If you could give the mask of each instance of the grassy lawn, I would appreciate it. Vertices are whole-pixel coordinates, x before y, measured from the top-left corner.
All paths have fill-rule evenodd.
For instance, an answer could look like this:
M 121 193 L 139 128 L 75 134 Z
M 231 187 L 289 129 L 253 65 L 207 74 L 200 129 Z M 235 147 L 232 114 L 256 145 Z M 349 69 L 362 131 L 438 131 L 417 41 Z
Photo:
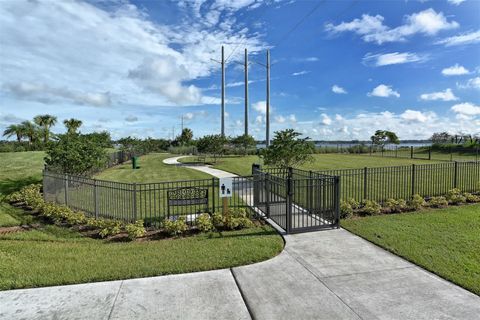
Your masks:
M 139 183 L 182 180 L 201 179 L 213 178 L 210 175 L 191 169 L 164 164 L 162 161 L 167 158 L 174 156 L 172 154 L 152 153 L 139 158 L 139 163 L 140 169 L 132 170 L 130 161 L 122 165 L 110 168 L 96 175 L 96 178 L 104 180 L 123 182 L 135 182 Z
M 376 216 L 347 220 L 342 221 L 342 227 L 440 276 L 480 295 L 480 204 L 458 207 L 451 207 L 447 209 L 412 213 Z
M 395 166 L 418 164 L 425 164 L 434 163 L 434 161 L 430 161 L 411 159 L 399 158 L 381 157 L 365 155 L 341 154 L 314 154 L 314 161 L 305 164 L 300 168 L 307 170 L 314 170 L 342 169 L 355 168 L 372 167 Z M 217 160 L 217 163 L 213 163 L 213 159 L 207 157 L 206 161 L 213 164 L 213 167 L 241 175 L 251 175 L 251 163 L 262 163 L 261 159 L 257 156 L 247 156 L 243 157 L 239 156 L 227 156 Z M 178 160 L 182 162 L 193 162 L 197 160 L 197 157 L 188 157 Z
M 232 267 L 261 261 L 277 255 L 283 249 L 283 240 L 271 227 L 265 226 L 237 231 L 203 234 L 182 238 L 141 242 L 121 242 L 114 243 L 82 237 L 77 233 L 67 229 L 54 226 L 46 226 L 42 229 L 4 235 L 0 235 L 0 289 L 9 289 L 58 285 L 121 279 L 200 271 Z

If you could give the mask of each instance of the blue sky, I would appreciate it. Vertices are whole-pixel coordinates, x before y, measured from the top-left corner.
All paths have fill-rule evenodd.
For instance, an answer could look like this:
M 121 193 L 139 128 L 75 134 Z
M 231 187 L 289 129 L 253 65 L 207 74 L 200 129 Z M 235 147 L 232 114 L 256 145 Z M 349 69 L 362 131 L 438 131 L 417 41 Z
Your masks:
M 179 132 L 181 116 L 197 136 L 220 132 L 220 65 L 210 59 L 220 59 L 220 47 L 224 45 L 227 58 L 227 109 L 226 133 L 233 136 L 243 133 L 243 66 L 243 48 L 248 48 L 250 55 L 250 132 L 258 139 L 265 138 L 265 68 L 255 62 L 264 63 L 266 49 L 271 49 L 271 112 L 272 131 L 292 127 L 315 139 L 326 140 L 368 139 L 377 128 L 396 131 L 401 139 L 423 139 L 438 131 L 480 133 L 480 0 L 411 1 L 261 1 L 253 0 L 131 1 L 124 0 L 80 1 L 0 1 L 0 131 L 10 124 L 44 113 L 56 115 L 60 120 L 74 116 L 84 122 L 83 132 L 109 130 L 115 138 L 129 135 L 141 137 L 171 137 Z M 62 124 L 56 124 L 55 133 L 64 131 Z

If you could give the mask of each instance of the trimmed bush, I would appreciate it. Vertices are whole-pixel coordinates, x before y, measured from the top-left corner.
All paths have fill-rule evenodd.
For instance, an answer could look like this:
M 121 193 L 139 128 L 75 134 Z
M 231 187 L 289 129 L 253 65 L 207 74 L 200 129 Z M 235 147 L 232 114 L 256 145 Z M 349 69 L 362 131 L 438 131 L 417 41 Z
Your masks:
M 438 208 L 448 207 L 448 202 L 446 198 L 442 196 L 438 196 L 440 197 L 431 197 L 433 198 L 429 199 L 428 204 L 429 207 Z
M 455 188 L 448 191 L 445 197 L 449 204 L 459 204 L 464 203 L 466 202 L 466 198 L 462 193 L 460 189 L 456 188 Z
M 427 206 L 427 203 L 423 197 L 416 193 L 408 203 L 409 207 L 414 210 L 418 210 L 422 208 L 423 207 Z
M 129 240 L 133 240 L 142 237 L 146 234 L 146 231 L 144 226 L 144 222 L 143 220 L 139 220 L 134 223 L 130 223 L 125 226 L 125 231 L 127 232 Z
M 350 218 L 353 214 L 354 211 L 351 205 L 346 201 L 341 201 L 340 204 L 340 218 L 343 219 Z
M 210 231 L 214 229 L 214 225 L 212 221 L 212 219 L 208 213 L 202 213 L 196 220 L 196 224 L 199 230 L 203 232 L 207 232 Z
M 347 198 L 347 203 L 351 206 L 353 210 L 359 209 L 361 206 L 360 202 L 356 201 L 354 198 L 349 198 L 348 200 Z
M 466 202 L 471 203 L 476 203 L 480 202 L 480 196 L 469 193 L 465 193 L 463 194 L 466 200 Z
M 187 225 L 184 217 L 179 217 L 179 218 L 175 220 L 165 219 L 163 223 L 163 227 L 168 234 L 176 236 L 179 235 L 187 231 L 188 227 Z
M 404 199 L 400 199 L 396 200 L 391 198 L 385 201 L 385 206 L 388 212 L 393 213 L 399 213 L 407 210 L 408 209 L 406 201 Z
M 361 213 L 365 215 L 377 215 L 381 213 L 381 205 L 376 202 L 377 201 L 369 200 L 364 200 L 362 203 L 362 207 L 360 210 Z

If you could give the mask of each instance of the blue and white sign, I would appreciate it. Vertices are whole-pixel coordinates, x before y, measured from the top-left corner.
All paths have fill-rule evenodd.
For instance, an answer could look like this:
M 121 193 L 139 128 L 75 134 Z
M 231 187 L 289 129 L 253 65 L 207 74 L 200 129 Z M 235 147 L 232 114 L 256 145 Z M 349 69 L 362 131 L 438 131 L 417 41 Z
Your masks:
M 221 198 L 230 197 L 232 197 L 233 191 L 233 178 L 220 178 L 219 181 L 219 194 Z

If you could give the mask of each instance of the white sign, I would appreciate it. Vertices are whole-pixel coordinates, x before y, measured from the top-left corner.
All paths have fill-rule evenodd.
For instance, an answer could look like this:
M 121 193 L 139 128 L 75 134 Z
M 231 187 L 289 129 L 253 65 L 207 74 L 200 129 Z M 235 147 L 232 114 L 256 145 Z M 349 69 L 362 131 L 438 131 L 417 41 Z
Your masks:
M 228 197 L 232 197 L 233 191 L 233 178 L 220 178 L 219 181 L 219 189 L 220 197 L 223 198 Z

